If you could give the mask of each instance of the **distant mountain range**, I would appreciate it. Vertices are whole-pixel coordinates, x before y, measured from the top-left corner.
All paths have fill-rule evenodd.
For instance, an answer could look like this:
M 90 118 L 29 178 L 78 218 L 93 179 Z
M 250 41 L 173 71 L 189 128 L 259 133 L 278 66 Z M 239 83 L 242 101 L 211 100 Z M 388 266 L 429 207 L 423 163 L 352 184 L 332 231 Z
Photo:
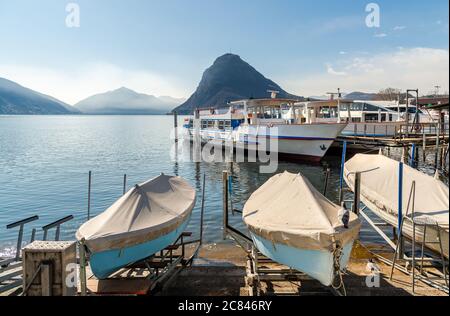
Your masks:
M 268 90 L 274 90 L 279 91 L 278 97 L 283 98 L 293 98 L 302 100 L 302 98 L 288 93 L 277 84 L 271 80 L 265 77 L 249 64 L 241 59 L 238 55 L 230 54 L 226 54 L 216 59 L 212 66 L 205 71 L 197 89 L 191 97 L 183 104 L 174 110 L 182 114 L 191 114 L 195 108 L 213 107 L 216 108 L 226 105 L 228 102 L 242 99 L 255 98 L 265 98 L 269 97 Z
M 52 97 L 32 90 L 4 78 L 0 78 L 0 115 L 58 115 L 81 114 L 140 114 L 144 115 L 163 114 L 170 113 L 172 109 L 186 101 L 186 99 L 178 98 L 167 96 L 156 97 L 151 95 L 141 94 L 127 88 L 122 88 L 112 91 L 92 96 L 72 106 Z
M 355 100 L 368 101 L 377 99 L 378 95 L 377 93 L 373 93 L 357 92 L 354 92 L 347 94 L 343 97 L 346 99 L 351 100 Z
M 104 93 L 92 96 L 75 104 L 75 108 L 79 109 L 83 114 L 102 114 L 109 115 L 128 114 L 151 115 L 166 114 L 170 112 L 174 107 L 178 106 L 186 100 L 184 99 L 178 99 L 166 96 L 160 97 L 156 97 L 152 95 L 141 94 L 127 88 L 123 87 L 122 88 Z
M 40 93 L 24 87 L 16 83 L 0 77 L 0 114 L 19 115 L 44 115 L 53 114 L 57 115 L 70 114 L 79 114 L 80 111 L 69 105 L 52 97 Z

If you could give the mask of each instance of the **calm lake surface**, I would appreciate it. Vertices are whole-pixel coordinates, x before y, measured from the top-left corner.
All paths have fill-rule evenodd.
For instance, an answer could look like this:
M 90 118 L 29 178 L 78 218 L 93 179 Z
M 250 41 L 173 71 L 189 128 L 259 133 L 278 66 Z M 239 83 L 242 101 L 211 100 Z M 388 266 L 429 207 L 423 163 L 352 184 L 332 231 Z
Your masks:
M 25 241 L 29 240 L 32 227 L 37 229 L 36 239 L 42 238 L 42 226 L 68 215 L 74 215 L 75 219 L 62 226 L 62 238 L 72 240 L 76 230 L 87 218 L 88 171 L 93 171 L 91 212 L 93 216 L 103 211 L 122 195 L 123 175 L 127 174 L 128 188 L 163 173 L 182 176 L 198 189 L 197 205 L 188 229 L 198 235 L 199 229 L 202 176 L 206 173 L 206 190 L 204 235 L 207 243 L 216 243 L 222 241 L 222 171 L 227 169 L 227 164 L 192 163 L 181 149 L 176 160 L 171 154 L 173 142 L 170 137 L 174 119 L 169 116 L 0 116 L 0 256 L 12 254 L 15 250 L 17 229 L 7 230 L 5 225 L 30 216 L 39 215 L 39 220 L 26 226 Z M 338 196 L 340 156 L 328 156 L 321 165 L 311 165 L 288 162 L 279 162 L 278 172 L 288 171 L 296 173 L 301 172 L 322 192 L 325 178 L 324 165 L 329 165 L 332 171 L 327 196 L 335 202 Z M 235 208 L 241 208 L 247 198 L 273 174 L 259 174 L 259 164 L 255 163 L 234 164 L 233 185 L 233 199 Z M 378 238 L 366 225 L 361 235 L 362 239 L 374 241 Z M 244 229 L 240 216 L 234 216 L 230 221 L 240 229 Z M 180 126 L 184 118 L 180 117 Z

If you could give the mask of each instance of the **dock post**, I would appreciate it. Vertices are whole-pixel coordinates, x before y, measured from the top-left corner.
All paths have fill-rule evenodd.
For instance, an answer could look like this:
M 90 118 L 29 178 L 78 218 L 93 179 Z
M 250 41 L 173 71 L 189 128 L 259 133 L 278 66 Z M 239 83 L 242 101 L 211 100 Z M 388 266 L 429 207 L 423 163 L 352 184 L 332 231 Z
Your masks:
M 414 142 L 412 145 L 411 151 L 410 166 L 414 168 L 415 168 L 416 152 L 416 145 Z
M 344 141 L 343 144 L 343 148 L 341 160 L 340 180 L 339 199 L 339 204 L 341 204 L 343 200 L 343 189 L 344 173 L 344 169 L 346 160 L 347 142 L 348 141 Z
M 86 276 L 86 257 L 84 245 L 85 241 L 84 237 L 79 243 L 79 247 L 80 263 L 80 269 L 79 273 L 80 277 L 80 285 L 81 289 L 80 290 L 81 296 L 86 296 L 87 292 L 87 286 L 86 281 L 87 283 Z
M 360 172 L 356 172 L 355 176 L 354 191 L 353 211 L 356 215 L 359 215 L 360 195 L 361 181 L 361 174 Z
M 403 162 L 399 162 L 398 185 L 398 225 L 397 229 L 398 239 L 399 246 L 398 259 L 403 259 L 404 255 L 404 241 L 403 239 L 401 226 L 403 221 L 403 172 L 404 166 Z
M 127 177 L 126 173 L 125 175 L 124 173 L 123 184 L 123 195 L 125 195 L 126 191 Z
M 422 151 L 423 159 L 424 164 L 426 160 L 426 151 L 427 141 L 426 137 L 425 128 L 423 128 L 423 147 L 422 145 L 423 149 L 423 153 Z
M 178 143 L 178 115 L 176 111 L 173 112 L 174 121 L 174 125 L 175 139 L 175 143 Z
M 205 196 L 206 177 L 206 176 L 205 172 L 203 175 L 202 192 L 201 212 L 201 216 L 200 221 L 201 219 L 200 228 L 200 245 L 204 244 L 203 243 L 203 236 L 204 214 Z
M 228 204 L 229 206 L 228 197 L 228 171 L 223 171 L 223 221 L 223 238 L 225 241 L 227 237 L 228 217 Z
M 89 222 L 90 218 L 90 213 L 91 191 L 92 177 L 92 173 L 93 172 L 89 171 L 88 182 L 88 197 L 87 214 L 87 219 Z
M 435 157 L 435 168 L 437 171 L 439 162 L 439 157 L 440 139 L 440 123 L 437 124 L 436 133 L 436 140 Z
M 325 178 L 324 188 L 323 195 L 326 196 L 328 189 L 328 184 L 331 173 L 331 169 L 329 168 L 327 168 Z

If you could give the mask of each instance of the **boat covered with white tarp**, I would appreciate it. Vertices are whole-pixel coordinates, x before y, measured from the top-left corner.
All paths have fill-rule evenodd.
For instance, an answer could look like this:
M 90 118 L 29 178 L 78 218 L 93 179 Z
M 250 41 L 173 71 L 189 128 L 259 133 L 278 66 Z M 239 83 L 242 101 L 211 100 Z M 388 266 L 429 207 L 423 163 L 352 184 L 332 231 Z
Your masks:
M 443 251 L 444 256 L 448 258 L 449 242 L 449 187 L 439 180 L 404 164 L 403 172 L 402 214 L 405 218 L 403 226 L 403 235 L 412 240 L 413 228 L 411 219 L 413 203 L 410 199 L 412 185 L 415 181 L 414 218 L 431 223 L 435 223 L 439 229 L 427 228 L 426 240 L 431 243 L 426 244 L 427 248 L 439 253 L 441 252 L 437 233 L 441 235 Z M 357 154 L 345 164 L 344 179 L 349 187 L 354 191 L 355 173 L 361 171 L 361 201 L 373 212 L 394 227 L 398 227 L 399 199 L 399 162 L 382 155 L 373 155 Z M 423 228 L 417 225 L 416 234 L 416 241 L 423 242 Z
M 107 277 L 121 268 L 147 258 L 173 244 L 183 232 L 189 221 L 196 198 L 196 190 L 183 178 L 161 174 L 161 175 L 140 185 L 136 185 L 104 212 L 82 225 L 76 233 L 77 239 L 83 242 L 89 253 L 89 259 L 92 272 L 100 279 Z
M 275 261 L 300 271 L 328 286 L 332 284 L 338 270 L 345 270 L 348 262 L 354 241 L 358 236 L 361 224 L 357 216 L 333 203 L 315 189 L 311 183 L 302 175 L 286 172 L 274 176 L 256 191 L 246 203 L 243 212 L 243 219 L 249 230 L 255 245 L 261 253 Z

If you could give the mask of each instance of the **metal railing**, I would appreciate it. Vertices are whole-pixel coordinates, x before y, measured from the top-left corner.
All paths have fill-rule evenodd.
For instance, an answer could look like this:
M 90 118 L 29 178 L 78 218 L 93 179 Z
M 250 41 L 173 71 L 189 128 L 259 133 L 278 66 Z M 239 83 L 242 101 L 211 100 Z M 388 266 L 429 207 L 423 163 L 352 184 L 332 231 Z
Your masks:
M 48 236 L 48 231 L 54 228 L 56 228 L 55 237 L 55 241 L 59 241 L 60 239 L 60 229 L 61 225 L 73 219 L 74 217 L 73 215 L 69 215 L 56 221 L 42 227 L 42 229 L 44 232 L 43 237 L 43 241 L 46 241 Z
M 5 227 L 8 229 L 12 229 L 18 227 L 19 227 L 18 239 L 17 240 L 16 252 L 14 260 L 19 262 L 20 258 L 20 252 L 23 240 L 24 228 L 25 225 L 31 222 L 38 220 L 40 218 L 36 215 L 10 224 Z M 33 242 L 35 237 L 35 233 L 36 231 L 37 230 L 33 229 L 31 238 L 31 242 Z

